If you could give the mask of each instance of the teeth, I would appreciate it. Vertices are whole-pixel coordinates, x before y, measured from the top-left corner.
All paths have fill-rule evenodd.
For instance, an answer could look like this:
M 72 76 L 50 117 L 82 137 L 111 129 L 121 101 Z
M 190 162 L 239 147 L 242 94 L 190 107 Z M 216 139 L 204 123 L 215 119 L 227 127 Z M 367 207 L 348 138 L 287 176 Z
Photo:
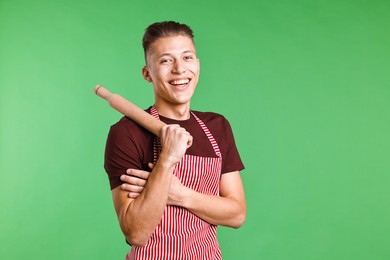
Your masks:
M 189 83 L 189 79 L 184 79 L 180 80 L 175 80 L 170 82 L 171 84 L 176 85 L 180 85 Z

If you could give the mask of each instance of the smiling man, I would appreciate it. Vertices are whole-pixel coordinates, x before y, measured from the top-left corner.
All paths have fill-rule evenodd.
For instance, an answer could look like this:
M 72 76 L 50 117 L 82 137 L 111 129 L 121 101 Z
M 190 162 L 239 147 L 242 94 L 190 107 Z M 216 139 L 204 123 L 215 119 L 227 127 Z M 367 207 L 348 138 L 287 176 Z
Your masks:
M 199 71 L 199 62 L 196 53 L 192 30 L 186 25 L 171 21 L 151 24 L 145 31 L 143 42 L 146 64 L 142 70 L 143 77 L 153 85 L 155 102 L 147 111 L 167 124 L 161 131 L 161 140 L 125 116 L 111 128 L 107 140 L 105 156 L 105 168 L 109 178 L 115 208 L 122 231 L 127 241 L 132 247 L 125 259 L 222 259 L 221 253 L 216 234 L 216 227 L 220 225 L 237 228 L 244 223 L 246 216 L 246 204 L 240 172 L 244 167 L 237 150 L 230 125 L 224 117 L 215 113 L 194 111 L 190 109 L 190 102 L 198 83 Z

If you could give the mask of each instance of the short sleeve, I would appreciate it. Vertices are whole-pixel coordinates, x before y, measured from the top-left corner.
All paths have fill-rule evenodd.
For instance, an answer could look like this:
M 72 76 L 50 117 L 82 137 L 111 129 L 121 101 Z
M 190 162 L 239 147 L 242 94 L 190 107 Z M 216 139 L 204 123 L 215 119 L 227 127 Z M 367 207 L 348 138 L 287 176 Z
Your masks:
M 142 161 L 139 154 L 137 150 L 136 144 L 133 139 L 125 125 L 121 124 L 121 122 L 119 122 L 111 127 L 107 139 L 106 143 L 104 163 L 104 167 L 108 175 L 111 189 L 113 189 L 123 183 L 120 179 L 120 176 L 124 174 L 128 168 L 138 169 L 142 169 Z
M 224 118 L 223 122 L 224 136 L 223 140 L 220 141 L 222 145 L 221 149 L 222 159 L 222 174 L 225 173 L 236 171 L 240 171 L 244 169 L 244 166 L 239 154 L 235 141 L 232 129 L 230 123 Z

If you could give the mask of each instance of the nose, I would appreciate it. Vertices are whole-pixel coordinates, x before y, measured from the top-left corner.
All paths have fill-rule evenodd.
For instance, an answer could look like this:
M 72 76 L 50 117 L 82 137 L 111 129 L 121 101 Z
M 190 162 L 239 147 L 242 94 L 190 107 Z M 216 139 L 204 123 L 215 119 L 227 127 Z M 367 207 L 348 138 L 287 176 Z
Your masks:
M 174 63 L 172 70 L 173 73 L 177 74 L 181 74 L 185 72 L 186 70 L 184 62 L 180 60 L 176 60 Z

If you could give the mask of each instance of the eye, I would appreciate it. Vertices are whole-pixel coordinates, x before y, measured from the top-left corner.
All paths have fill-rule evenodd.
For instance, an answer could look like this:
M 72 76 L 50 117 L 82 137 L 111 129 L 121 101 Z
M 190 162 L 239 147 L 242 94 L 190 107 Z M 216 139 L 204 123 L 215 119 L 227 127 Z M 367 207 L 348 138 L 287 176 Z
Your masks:
M 163 64 L 170 64 L 172 61 L 173 60 L 168 58 L 164 58 L 160 60 L 160 63 Z
M 191 61 L 195 58 L 191 55 L 186 55 L 185 57 L 184 55 L 184 60 L 187 61 Z

